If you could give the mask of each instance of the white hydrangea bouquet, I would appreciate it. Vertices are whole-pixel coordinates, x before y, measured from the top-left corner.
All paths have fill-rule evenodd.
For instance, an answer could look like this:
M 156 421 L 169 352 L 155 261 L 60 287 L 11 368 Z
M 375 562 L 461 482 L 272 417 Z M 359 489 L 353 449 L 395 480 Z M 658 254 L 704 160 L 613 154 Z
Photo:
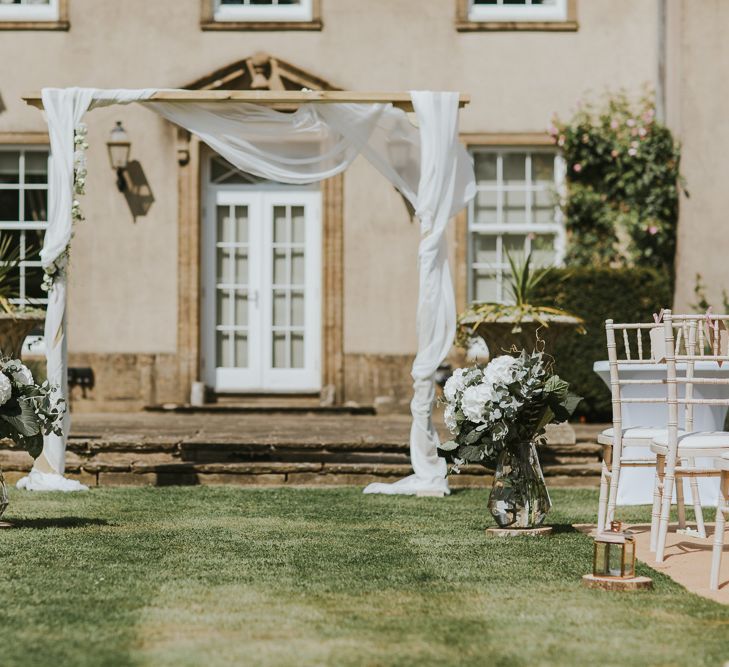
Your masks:
M 517 529 L 531 529 L 540 526 L 552 505 L 539 462 L 536 444 L 543 442 L 547 424 L 563 422 L 571 415 L 581 399 L 570 393 L 568 384 L 552 371 L 552 359 L 539 352 L 529 353 L 523 351 L 516 357 L 507 355 L 496 357 L 487 365 L 456 370 L 444 386 L 445 420 L 453 438 L 439 446 L 439 454 L 453 463 L 452 471 L 457 472 L 464 463 L 478 463 L 495 470 L 493 485 L 488 502 L 490 512 L 500 528 Z
M 63 419 L 66 409 L 66 401 L 60 397 L 58 388 L 51 385 L 46 381 L 41 384 L 35 383 L 31 371 L 19 359 L 0 359 L 0 438 L 8 438 L 27 451 L 35 458 L 40 455 L 43 445 L 43 436 L 53 433 L 61 436 Z

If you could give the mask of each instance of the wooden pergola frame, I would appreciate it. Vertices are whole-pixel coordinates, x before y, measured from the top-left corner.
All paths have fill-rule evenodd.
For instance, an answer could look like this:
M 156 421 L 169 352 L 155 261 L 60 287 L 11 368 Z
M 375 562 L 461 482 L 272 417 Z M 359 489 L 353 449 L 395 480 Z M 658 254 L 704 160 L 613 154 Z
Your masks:
M 183 102 L 212 102 L 235 101 L 254 103 L 268 106 L 289 105 L 299 105 L 309 103 L 345 103 L 362 104 L 375 103 L 390 104 L 407 112 L 413 112 L 411 96 L 409 92 L 363 92 L 316 90 L 289 91 L 249 90 L 160 90 L 146 99 L 136 102 L 143 104 L 150 101 Z M 21 97 L 27 104 L 42 109 L 43 105 L 40 92 L 34 91 Z M 470 96 L 466 94 L 459 94 L 459 107 L 462 108 L 470 102 Z

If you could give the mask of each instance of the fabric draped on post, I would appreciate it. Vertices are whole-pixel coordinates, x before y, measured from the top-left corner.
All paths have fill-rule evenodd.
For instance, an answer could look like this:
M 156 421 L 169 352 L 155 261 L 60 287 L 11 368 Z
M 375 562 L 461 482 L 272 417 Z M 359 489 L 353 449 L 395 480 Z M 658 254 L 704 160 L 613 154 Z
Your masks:
M 72 219 L 71 210 L 74 197 L 74 131 L 89 108 L 119 103 L 126 103 L 145 98 L 152 94 L 153 90 L 127 90 L 111 91 L 82 88 L 43 89 L 42 97 L 48 128 L 51 152 L 48 189 L 48 223 L 41 252 L 41 262 L 44 269 L 52 265 L 66 252 L 72 236 Z M 49 290 L 44 331 L 47 365 L 47 377 L 50 383 L 60 386 L 63 398 L 68 398 L 66 321 L 67 283 L 66 270 L 58 271 L 53 284 Z M 18 488 L 41 491 L 52 490 L 71 491 L 86 490 L 84 484 L 64 478 L 66 443 L 71 424 L 68 410 L 63 421 L 63 437 L 52 434 L 44 437 L 44 449 L 29 475 L 18 481 Z
M 146 101 L 144 106 L 193 133 L 240 170 L 281 183 L 308 184 L 342 173 L 360 153 L 365 157 L 408 199 L 422 223 L 419 255 L 418 352 L 413 366 L 414 396 L 411 404 L 413 417 L 410 446 L 414 474 L 393 484 L 371 484 L 364 492 L 413 494 L 420 490 L 448 492 L 445 462 L 437 457 L 438 437 L 432 423 L 435 371 L 447 355 L 455 335 L 456 316 L 454 295 L 448 264 L 445 232 L 449 219 L 475 195 L 475 183 L 471 158 L 458 141 L 458 93 L 412 92 L 412 98 L 420 129 L 413 127 L 405 113 L 389 104 L 306 103 L 290 114 L 252 103 L 227 100 L 219 103 L 199 102 Z M 137 90 L 45 89 L 42 96 L 48 119 L 52 155 L 48 230 L 41 259 L 46 267 L 64 251 L 71 237 L 71 205 L 73 197 L 73 130 L 89 107 L 146 100 L 155 90 Z M 66 396 L 65 275 L 56 282 L 49 295 L 46 331 L 49 379 L 62 387 Z M 48 441 L 29 479 L 35 474 L 51 473 L 63 481 L 65 443 L 68 431 L 64 428 L 64 437 Z

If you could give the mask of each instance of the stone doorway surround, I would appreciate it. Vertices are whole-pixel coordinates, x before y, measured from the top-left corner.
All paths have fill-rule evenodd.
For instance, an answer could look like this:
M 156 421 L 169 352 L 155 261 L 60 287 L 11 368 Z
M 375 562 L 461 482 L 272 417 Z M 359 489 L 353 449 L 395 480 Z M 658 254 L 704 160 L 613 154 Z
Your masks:
M 179 387 L 178 401 L 187 402 L 192 382 L 201 380 L 201 246 L 202 194 L 201 162 L 203 157 L 202 142 L 185 130 L 177 128 L 178 191 L 178 330 L 177 371 Z M 344 401 L 343 278 L 343 200 L 344 178 L 342 173 L 321 183 L 322 203 L 322 382 L 321 403 L 333 405 Z M 286 62 L 264 53 L 258 53 L 250 57 L 219 69 L 189 84 L 184 88 L 200 90 L 298 90 L 305 87 L 314 90 L 338 90 L 333 85 Z

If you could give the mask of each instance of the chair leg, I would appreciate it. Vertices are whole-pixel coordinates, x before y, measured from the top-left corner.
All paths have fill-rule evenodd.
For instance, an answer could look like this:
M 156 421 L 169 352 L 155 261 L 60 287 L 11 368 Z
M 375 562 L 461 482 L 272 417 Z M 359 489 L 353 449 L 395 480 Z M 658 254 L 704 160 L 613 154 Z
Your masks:
M 604 530 L 606 523 L 606 518 L 608 498 L 608 491 L 610 475 L 611 475 L 610 468 L 612 461 L 612 447 L 607 445 L 603 447 L 603 457 L 601 469 L 601 475 L 597 525 L 598 534 Z
M 661 563 L 664 561 L 665 547 L 667 536 L 674 483 L 674 475 L 673 466 L 669 466 L 669 472 L 664 476 L 662 492 L 661 509 L 659 523 L 657 544 L 656 545 L 656 562 Z
M 615 509 L 617 501 L 618 486 L 620 478 L 621 468 L 621 464 L 620 457 L 616 456 L 613 461 L 608 498 L 606 521 L 606 526 L 609 526 L 614 519 Z
M 690 476 L 690 486 L 695 516 L 695 520 L 698 533 L 701 538 L 706 538 L 706 533 L 702 507 L 699 490 L 698 479 L 694 476 Z M 691 468 L 695 467 L 695 459 L 689 459 L 688 464 Z
M 718 590 L 719 583 L 719 579 L 726 523 L 726 514 L 729 509 L 729 471 L 722 471 L 721 477 L 719 498 L 717 508 L 712 561 L 710 580 L 710 590 Z
M 677 502 L 678 526 L 679 529 L 686 529 L 686 519 L 684 493 L 684 481 L 682 477 L 676 476 L 675 483 Z
M 650 540 L 650 548 L 651 552 L 656 552 L 656 547 L 659 523 L 663 483 L 664 479 L 665 463 L 665 456 L 657 453 L 656 460 L 656 471 L 654 483 L 654 497 L 652 513 Z

